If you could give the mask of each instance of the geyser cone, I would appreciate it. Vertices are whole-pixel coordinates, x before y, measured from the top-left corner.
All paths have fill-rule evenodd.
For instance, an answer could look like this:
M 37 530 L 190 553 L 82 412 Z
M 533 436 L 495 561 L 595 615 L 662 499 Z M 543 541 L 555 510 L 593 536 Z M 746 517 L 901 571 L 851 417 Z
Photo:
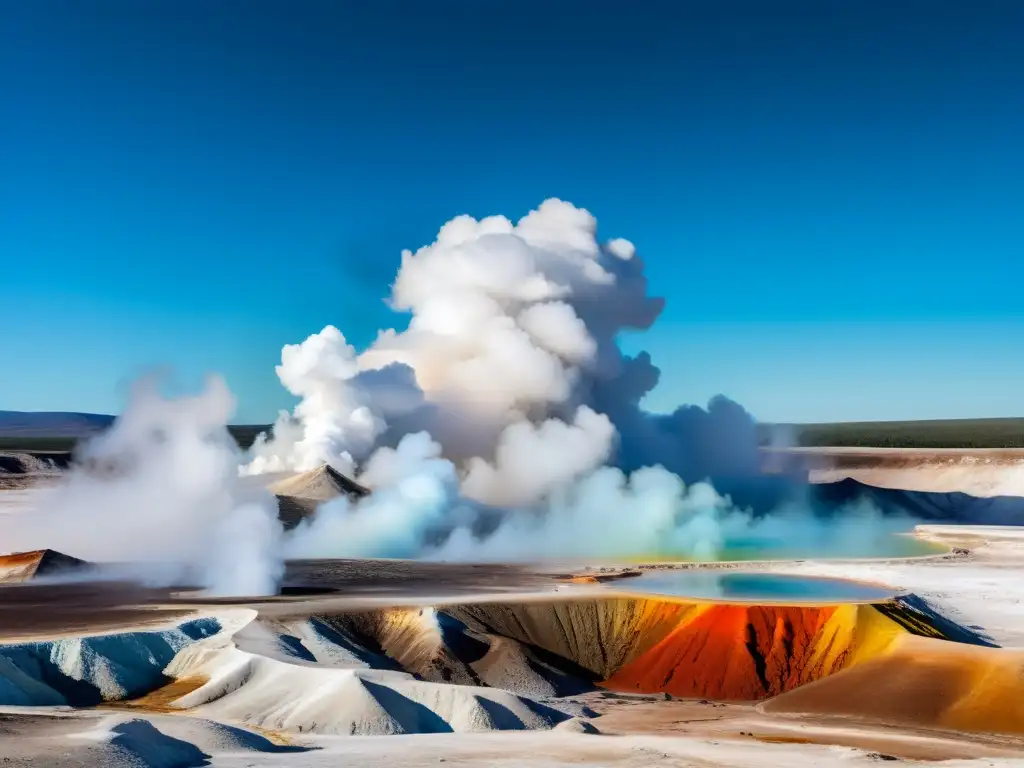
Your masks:
M 368 489 L 328 465 L 324 464 L 316 469 L 281 480 L 270 486 L 269 490 L 276 495 L 298 497 L 322 501 L 329 500 L 345 494 L 359 499 L 369 494 Z
M 371 491 L 328 465 L 324 464 L 316 469 L 283 479 L 271 485 L 269 489 L 278 499 L 279 517 L 286 529 L 291 529 L 304 519 L 313 515 L 320 504 L 345 495 L 354 501 L 368 495 Z
M 368 347 L 357 350 L 333 324 L 283 349 L 277 375 L 299 403 L 253 444 L 245 474 L 308 470 L 322 463 L 351 472 L 375 489 L 373 499 L 357 510 L 344 503 L 325 505 L 288 543 L 288 557 L 419 557 L 487 561 L 629 557 L 667 549 L 673 556 L 705 559 L 717 555 L 730 536 L 743 534 L 754 522 L 746 507 L 767 513 L 789 490 L 788 477 L 762 475 L 756 420 L 740 406 L 719 395 L 704 408 L 685 406 L 668 415 L 647 413 L 640 405 L 657 384 L 660 373 L 648 354 L 626 355 L 618 345 L 620 334 L 647 330 L 660 316 L 664 302 L 650 291 L 643 261 L 630 241 L 600 238 L 594 215 L 565 201 L 550 198 L 516 222 L 498 215 L 478 220 L 460 215 L 443 226 L 432 243 L 403 254 L 388 304 L 402 316 L 402 329 L 383 328 Z M 294 525 L 316 507 L 307 484 L 319 487 L 323 481 L 294 478 L 271 489 L 280 496 L 285 525 Z

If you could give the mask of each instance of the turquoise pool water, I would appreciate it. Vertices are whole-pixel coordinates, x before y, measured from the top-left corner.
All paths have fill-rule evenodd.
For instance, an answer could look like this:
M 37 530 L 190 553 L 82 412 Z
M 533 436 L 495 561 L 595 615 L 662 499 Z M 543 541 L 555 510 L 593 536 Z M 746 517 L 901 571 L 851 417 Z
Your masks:
M 670 549 L 645 553 L 626 558 L 633 562 L 672 562 L 705 560 L 718 561 L 758 561 L 803 559 L 894 558 L 917 557 L 938 554 L 948 551 L 948 547 L 901 534 L 883 534 L 872 538 L 848 542 L 825 538 L 819 541 L 812 540 L 795 544 L 784 539 L 761 536 L 733 537 L 727 540 L 723 548 L 710 558 L 696 558 L 687 552 L 675 552 Z
M 884 601 L 898 591 L 868 583 L 820 577 L 809 577 L 768 573 L 726 572 L 707 570 L 651 571 L 613 583 L 613 589 L 634 594 L 646 594 L 727 602 L 828 603 Z

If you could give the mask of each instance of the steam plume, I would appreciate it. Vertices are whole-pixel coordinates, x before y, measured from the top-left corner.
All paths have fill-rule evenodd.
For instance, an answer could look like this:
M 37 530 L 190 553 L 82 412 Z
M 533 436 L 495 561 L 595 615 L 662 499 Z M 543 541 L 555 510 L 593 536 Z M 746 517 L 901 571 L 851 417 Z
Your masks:
M 51 547 L 88 561 L 125 563 L 133 575 L 167 584 L 196 584 L 222 595 L 272 594 L 281 575 L 280 532 L 275 498 L 263 490 L 246 491 L 239 480 L 239 451 L 226 428 L 235 400 L 222 380 L 214 376 L 199 395 L 172 400 L 161 396 L 155 378 L 144 379 L 136 385 L 126 410 L 107 431 L 87 442 L 60 485 L 44 494 L 37 510 L 0 519 L 0 539 L 11 552 Z
M 677 555 L 712 558 L 732 539 L 755 536 L 812 543 L 825 555 L 906 524 L 882 519 L 870 508 L 852 509 L 839 526 L 810 515 L 789 477 L 765 477 L 760 471 L 755 421 L 741 406 L 723 397 L 665 415 L 647 414 L 639 404 L 658 382 L 659 371 L 646 353 L 630 358 L 616 344 L 620 332 L 650 328 L 662 310 L 663 300 L 649 295 L 643 263 L 628 240 L 598 241 L 596 221 L 587 211 L 550 199 L 515 224 L 503 217 L 457 217 L 442 227 L 434 243 L 404 255 L 390 295 L 393 308 L 410 316 L 405 330 L 383 330 L 368 348 L 358 352 L 333 325 L 283 350 L 277 376 L 300 401 L 292 414 L 284 413 L 243 460 L 225 428 L 235 403 L 222 380 L 213 378 L 195 398 L 163 399 L 153 380 L 142 381 L 113 429 L 88 443 L 64 483 L 32 514 L 0 519 L 1 539 L 9 550 L 51 547 L 93 561 L 132 561 L 151 581 L 200 584 L 221 595 L 273 592 L 282 572 L 282 557 L 361 556 L 496 559 L 641 556 L 667 550 Z M 314 517 L 283 538 L 273 496 L 246 483 L 242 475 L 314 468 L 324 462 L 356 476 L 374 492 L 358 503 L 342 498 L 323 504 Z
M 278 421 L 273 438 L 257 445 L 249 471 L 271 468 L 305 469 L 325 461 L 344 471 L 368 457 L 372 447 L 395 445 L 404 434 L 425 429 L 442 447 L 443 455 L 473 477 L 464 490 L 479 501 L 505 504 L 514 494 L 516 503 L 537 502 L 558 485 L 608 462 L 630 469 L 661 463 L 689 482 L 724 473 L 750 474 L 757 444 L 739 446 L 741 440 L 753 439 L 753 420 L 738 406 L 699 411 L 712 424 L 705 430 L 687 430 L 690 408 L 667 420 L 641 411 L 639 401 L 657 384 L 658 372 L 647 355 L 625 357 L 615 342 L 620 331 L 647 329 L 661 312 L 663 300 L 649 295 L 642 262 L 628 240 L 597 241 L 597 221 L 586 211 L 559 200 L 549 200 L 515 224 L 500 215 L 478 220 L 462 215 L 443 225 L 434 244 L 404 254 L 393 288 L 391 306 L 411 315 L 406 331 L 383 330 L 371 346 L 359 354 L 330 326 L 297 347 L 285 347 L 278 373 L 286 387 L 303 398 L 293 414 Z M 545 465 L 545 481 L 523 485 L 528 452 L 542 445 L 559 457 Z M 730 435 L 730 451 L 702 439 L 715 432 L 715 425 L 735 421 L 740 413 L 750 434 Z
M 649 295 L 643 263 L 628 240 L 599 241 L 594 216 L 564 201 L 548 200 L 516 224 L 499 215 L 478 220 L 462 215 L 443 225 L 434 243 L 404 255 L 391 292 L 391 307 L 410 316 L 406 330 L 383 330 L 368 348 L 358 353 L 333 326 L 284 351 L 278 373 L 285 387 L 303 399 L 293 413 L 281 416 L 271 437 L 259 440 L 245 471 L 305 470 L 325 461 L 344 472 L 359 472 L 375 494 L 356 505 L 344 499 L 328 503 L 289 539 L 290 553 L 410 556 L 493 556 L 645 553 L 669 542 L 680 551 L 710 557 L 730 534 L 758 525 L 765 512 L 781 508 L 792 486 L 788 478 L 766 478 L 760 471 L 755 421 L 740 405 L 719 396 L 706 407 L 684 406 L 668 416 L 646 413 L 639 405 L 660 377 L 648 354 L 628 357 L 616 345 L 621 331 L 648 329 L 662 311 L 663 300 Z M 796 524 L 793 511 L 774 520 Z

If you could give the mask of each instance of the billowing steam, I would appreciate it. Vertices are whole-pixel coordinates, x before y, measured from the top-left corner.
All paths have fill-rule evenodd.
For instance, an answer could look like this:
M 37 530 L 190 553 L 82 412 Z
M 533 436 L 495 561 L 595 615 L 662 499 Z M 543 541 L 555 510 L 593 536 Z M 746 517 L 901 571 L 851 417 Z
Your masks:
M 649 295 L 643 264 L 628 240 L 598 241 L 596 220 L 585 210 L 551 199 L 515 224 L 503 217 L 457 217 L 442 227 L 434 244 L 404 254 L 391 296 L 392 308 L 410 315 L 406 330 L 384 330 L 368 348 L 358 353 L 333 326 L 284 351 L 278 373 L 285 386 L 302 399 L 293 414 L 281 414 L 271 437 L 259 440 L 244 471 L 307 470 L 326 462 L 344 472 L 356 472 L 375 493 L 361 502 L 333 500 L 290 535 L 286 547 L 291 556 L 377 556 L 523 559 L 541 557 L 642 555 L 664 550 L 712 558 L 729 538 L 785 529 L 792 538 L 820 537 L 825 528 L 789 500 L 790 478 L 761 475 L 755 421 L 740 405 L 718 396 L 705 409 L 686 405 L 670 415 L 652 415 L 639 407 L 644 396 L 657 384 L 659 372 L 646 354 L 628 358 L 616 345 L 620 331 L 648 329 L 661 312 L 663 301 Z
M 53 547 L 90 560 L 147 562 L 149 578 L 204 585 L 221 594 L 256 594 L 275 590 L 285 557 L 359 556 L 494 559 L 643 556 L 663 552 L 711 559 L 731 540 L 756 537 L 815 544 L 825 553 L 892 528 L 870 510 L 853 510 L 842 527 L 821 522 L 794 499 L 792 478 L 761 475 L 755 421 L 740 405 L 719 396 L 706 409 L 687 405 L 668 415 L 647 414 L 639 405 L 660 374 L 647 355 L 625 356 L 616 343 L 621 331 L 647 329 L 661 313 L 662 301 L 649 295 L 642 261 L 627 240 L 597 241 L 596 221 L 589 213 L 560 200 L 549 200 L 515 224 L 503 217 L 457 217 L 442 227 L 435 243 L 404 255 L 390 295 L 394 310 L 409 314 L 406 330 L 383 330 L 367 349 L 358 352 L 331 326 L 284 350 L 277 372 L 284 386 L 301 400 L 292 414 L 285 413 L 242 461 L 225 428 L 234 400 L 218 378 L 197 397 L 166 401 L 151 381 L 140 385 L 127 410 L 108 433 L 89 443 L 67 479 L 34 514 L 0 524 L 6 550 Z M 357 478 L 374 492 L 356 504 L 343 497 L 327 503 L 291 533 L 282 534 L 274 498 L 250 485 L 244 475 L 312 469 L 325 462 Z
M 221 378 L 211 378 L 200 395 L 173 400 L 161 396 L 155 379 L 144 379 L 136 385 L 127 408 L 109 430 L 85 444 L 63 483 L 42 495 L 38 506 L 29 513 L 0 518 L 0 540 L 9 552 L 53 548 L 93 562 L 123 563 L 129 575 L 166 584 L 207 586 L 214 594 L 265 594 L 275 591 L 282 569 L 276 499 L 264 490 L 245 490 L 239 477 L 239 450 L 225 427 L 234 407 L 234 399 Z
M 247 471 L 308 470 L 326 461 L 347 472 L 367 459 L 375 448 L 396 445 L 403 435 L 426 430 L 460 471 L 463 494 L 487 504 L 530 504 L 607 463 L 629 470 L 661 464 L 689 483 L 710 477 L 757 476 L 756 439 L 753 420 L 742 408 L 722 399 L 704 409 L 686 408 L 663 418 L 643 412 L 638 403 L 658 382 L 658 372 L 646 354 L 630 359 L 615 343 L 621 331 L 647 329 L 659 315 L 664 302 L 649 295 L 641 261 L 631 243 L 620 239 L 601 244 L 596 237 L 596 220 L 587 212 L 559 200 L 549 200 L 515 224 L 503 217 L 458 217 L 443 226 L 434 244 L 405 254 L 393 286 L 391 306 L 411 315 L 406 331 L 384 330 L 370 347 L 359 354 L 333 326 L 297 345 L 285 347 L 278 373 L 285 386 L 302 399 L 293 414 L 280 417 L 271 439 L 258 442 Z
M 475 561 L 519 561 L 609 559 L 666 557 L 714 560 L 727 548 L 743 549 L 754 560 L 770 549 L 774 556 L 862 556 L 886 545 L 891 534 L 908 529 L 909 519 L 885 516 L 867 501 L 850 504 L 832 514 L 818 517 L 795 498 L 762 516 L 738 507 L 706 481 L 686 486 L 678 476 L 659 466 L 642 468 L 628 475 L 616 467 L 603 466 L 553 491 L 542 502 L 520 507 L 491 507 L 467 498 L 459 487 L 456 465 L 440 457 L 440 446 L 422 432 L 404 437 L 396 449 L 383 448 L 374 454 L 360 480 L 376 489 L 372 495 L 356 502 L 344 497 L 326 503 L 285 538 L 288 557 L 391 557 Z

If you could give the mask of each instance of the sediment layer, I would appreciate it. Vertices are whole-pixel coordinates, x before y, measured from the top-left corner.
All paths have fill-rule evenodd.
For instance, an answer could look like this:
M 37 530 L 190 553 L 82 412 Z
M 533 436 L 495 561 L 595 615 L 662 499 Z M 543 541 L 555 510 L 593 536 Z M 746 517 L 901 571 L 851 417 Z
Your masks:
M 972 633 L 935 614 L 913 597 L 876 604 L 820 606 L 732 605 L 617 596 L 604 598 L 391 609 L 294 618 L 260 618 L 255 610 L 233 611 L 240 616 L 193 633 L 190 625 L 158 633 L 135 633 L 0 647 L 0 692 L 7 703 L 88 705 L 134 697 L 134 706 L 156 711 L 185 710 L 284 731 L 338 733 L 397 733 L 549 727 L 574 713 L 571 706 L 561 711 L 558 698 L 596 688 L 732 701 L 762 700 L 763 712 L 847 715 L 901 725 L 1024 734 L 1024 707 L 1016 697 L 1024 670 L 1024 653 L 985 646 Z
M 963 629 L 952 639 L 949 628 L 914 603 L 896 600 L 877 605 L 862 604 L 819 607 L 761 606 L 686 603 L 640 598 L 617 598 L 554 603 L 451 606 L 443 610 L 478 633 L 502 636 L 557 655 L 593 673 L 603 687 L 613 690 L 732 700 L 757 700 L 774 696 L 886 653 L 898 636 L 913 634 L 972 642 L 974 637 Z
M 942 728 L 962 731 L 1024 734 L 1024 701 L 1021 697 L 1020 681 L 1024 678 L 1024 653 L 1014 649 L 989 648 L 946 642 L 937 639 L 903 634 L 895 640 L 887 653 L 763 703 L 760 707 L 767 713 L 840 715 L 902 727 Z
M 19 583 L 42 577 L 63 574 L 89 567 L 90 563 L 53 550 L 45 549 L 4 555 L 0 555 L 0 583 Z

